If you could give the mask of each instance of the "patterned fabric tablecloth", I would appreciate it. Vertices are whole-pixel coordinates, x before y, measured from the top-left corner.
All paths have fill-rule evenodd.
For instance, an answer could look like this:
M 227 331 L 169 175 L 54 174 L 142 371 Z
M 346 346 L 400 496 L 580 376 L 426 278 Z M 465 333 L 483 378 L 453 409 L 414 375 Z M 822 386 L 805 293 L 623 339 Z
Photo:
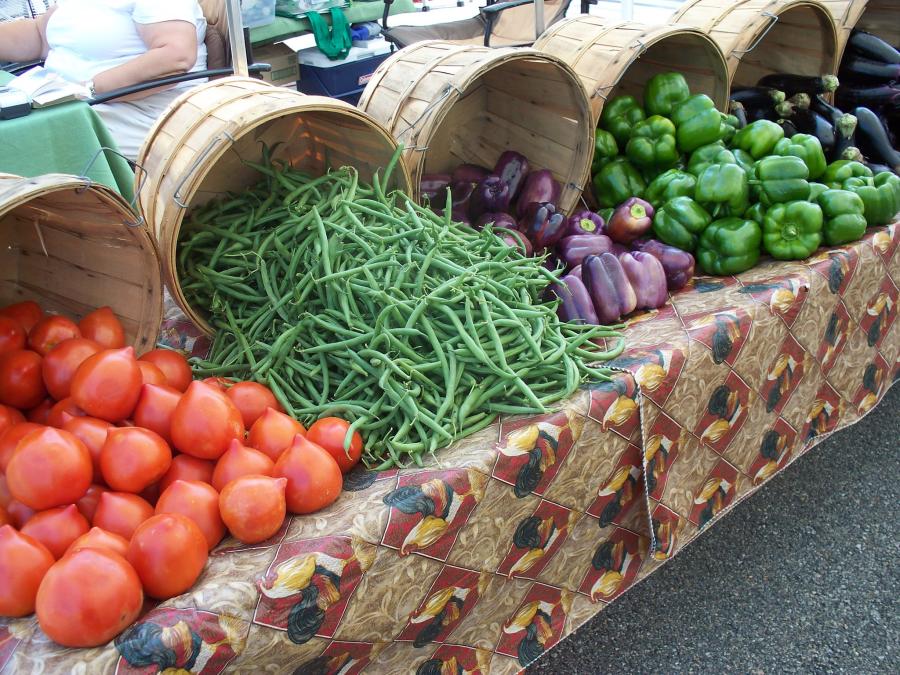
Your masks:
M 612 364 L 622 369 L 615 382 L 582 390 L 558 412 L 540 417 L 507 419 L 441 453 L 428 468 L 349 474 L 339 501 L 321 514 L 291 518 L 271 541 L 248 547 L 227 539 L 211 555 L 207 569 L 191 592 L 153 607 L 112 645 L 90 650 L 59 649 L 40 632 L 33 617 L 0 623 L 0 670 L 5 673 L 35 672 L 148 673 L 170 668 L 210 674 L 222 671 L 352 675 L 356 673 L 514 673 L 549 649 L 668 560 L 736 504 L 832 432 L 856 422 L 874 406 L 900 374 L 900 322 L 896 321 L 900 270 L 900 224 L 874 230 L 854 245 L 823 251 L 806 263 L 766 263 L 736 278 L 699 278 L 664 307 L 630 321 L 627 352 Z M 186 331 L 170 321 L 166 333 L 170 339 Z

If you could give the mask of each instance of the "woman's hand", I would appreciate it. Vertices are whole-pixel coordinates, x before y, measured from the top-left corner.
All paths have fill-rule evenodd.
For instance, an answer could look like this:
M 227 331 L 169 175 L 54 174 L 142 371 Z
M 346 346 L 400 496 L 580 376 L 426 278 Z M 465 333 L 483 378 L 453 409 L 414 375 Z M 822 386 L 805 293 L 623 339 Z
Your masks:
M 21 62 L 33 61 L 43 59 L 47 56 L 48 46 L 46 38 L 46 28 L 49 18 L 56 9 L 55 5 L 45 13 L 34 19 L 23 19 L 0 23 L 0 61 Z

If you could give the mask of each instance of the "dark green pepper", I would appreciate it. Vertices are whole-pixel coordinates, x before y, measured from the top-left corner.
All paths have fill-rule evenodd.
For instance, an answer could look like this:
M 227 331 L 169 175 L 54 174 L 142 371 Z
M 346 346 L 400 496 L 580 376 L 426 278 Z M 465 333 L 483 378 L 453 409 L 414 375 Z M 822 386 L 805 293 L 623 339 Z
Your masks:
M 644 105 L 648 115 L 658 115 L 669 116 L 676 105 L 690 96 L 690 89 L 683 75 L 676 72 L 668 72 L 655 75 L 646 83 L 644 93 Z
M 872 181 L 872 185 L 853 185 L 857 179 L 852 178 L 845 181 L 845 188 L 854 192 L 860 196 L 864 204 L 864 214 L 869 227 L 887 224 L 891 222 L 900 210 L 900 177 L 891 172 L 885 171 L 877 174 Z
M 792 155 L 800 158 L 807 166 L 810 180 L 816 180 L 825 173 L 827 163 L 821 143 L 817 137 L 808 134 L 798 133 L 789 138 L 783 138 L 774 145 L 773 153 L 777 155 L 786 156 Z
M 766 207 L 760 202 L 756 202 L 749 207 L 743 214 L 743 218 L 752 220 L 762 226 L 763 224 L 766 211 Z
M 867 224 L 864 214 L 864 204 L 860 196 L 851 191 L 838 189 L 828 189 L 817 196 L 817 202 L 821 208 L 824 216 L 823 233 L 824 243 L 830 246 L 840 245 L 861 239 L 865 232 Z
M 698 177 L 708 166 L 723 164 L 736 164 L 736 159 L 732 152 L 725 148 L 723 142 L 715 142 L 696 149 L 691 155 L 687 168 L 689 172 Z
M 699 175 L 694 199 L 711 213 L 713 217 L 726 216 L 742 214 L 748 206 L 748 182 L 746 174 L 737 164 L 721 164 L 708 167 Z
M 626 154 L 633 164 L 642 169 L 652 169 L 655 173 L 668 168 L 679 162 L 679 155 L 676 146 L 675 127 L 669 119 L 658 115 L 654 115 L 634 126 L 631 137 L 626 146 Z
M 800 260 L 809 257 L 822 244 L 823 212 L 819 205 L 803 200 L 776 204 L 767 210 L 763 227 L 763 247 L 773 257 L 780 260 Z
M 654 206 L 658 208 L 670 200 L 677 197 L 694 195 L 696 184 L 696 176 L 677 169 L 669 169 L 650 182 L 645 191 L 644 198 Z
M 830 188 L 822 183 L 814 182 L 810 182 L 810 193 L 808 199 L 810 201 L 815 202 L 818 200 L 818 196 Z
M 741 127 L 740 121 L 736 115 L 720 113 L 720 117 L 719 138 L 726 143 L 730 143 L 736 133 Z
M 601 128 L 612 133 L 619 147 L 624 148 L 630 138 L 633 127 L 645 119 L 644 111 L 632 95 L 618 96 L 604 104 L 599 123 Z
M 712 99 L 704 94 L 697 94 L 686 99 L 675 106 L 672 112 L 671 119 L 677 128 L 676 137 L 678 149 L 682 152 L 689 153 L 700 147 L 720 140 L 721 134 L 722 115 L 718 112 Z
M 665 243 L 686 251 L 693 251 L 696 247 L 698 237 L 711 222 L 711 217 L 702 207 L 689 197 L 683 196 L 672 199 L 656 212 L 653 222 L 653 230 L 656 237 Z
M 601 168 L 600 172 L 594 176 L 593 182 L 597 199 L 601 207 L 615 207 L 631 197 L 636 196 L 642 196 L 646 187 L 646 183 L 634 166 L 625 158 L 620 157 L 611 161 Z
M 752 174 L 753 169 L 755 165 L 755 161 L 749 153 L 740 149 L 732 149 L 731 151 L 737 164 L 747 173 L 748 177 Z
M 704 230 L 699 240 L 696 255 L 698 265 L 705 273 L 719 276 L 736 274 L 752 268 L 759 260 L 762 235 L 761 228 L 756 222 L 736 217 L 729 217 L 714 221 Z
M 795 156 L 769 156 L 758 161 L 754 169 L 753 179 L 754 193 L 758 194 L 758 198 L 764 205 L 769 206 L 773 204 L 808 199 L 810 192 L 808 180 L 808 169 L 803 160 Z
M 596 174 L 606 163 L 616 157 L 619 153 L 618 146 L 614 137 L 611 133 L 603 129 L 597 128 L 595 131 L 595 144 L 592 165 L 592 174 Z
M 778 141 L 784 138 L 784 130 L 777 124 L 769 120 L 763 119 L 754 122 L 736 132 L 732 140 L 732 147 L 741 149 L 747 152 L 755 159 L 759 159 L 771 153 Z
M 873 178 L 873 172 L 866 166 L 860 162 L 849 160 L 837 160 L 828 165 L 825 171 L 821 177 L 821 182 L 833 189 L 844 189 L 844 183 L 851 178 Z

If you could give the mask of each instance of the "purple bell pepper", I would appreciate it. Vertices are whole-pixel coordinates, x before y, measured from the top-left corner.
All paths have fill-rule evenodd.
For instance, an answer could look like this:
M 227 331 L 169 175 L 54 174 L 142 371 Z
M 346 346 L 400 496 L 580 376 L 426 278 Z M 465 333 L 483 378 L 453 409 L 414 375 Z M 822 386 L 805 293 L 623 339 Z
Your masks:
M 630 253 L 625 253 L 619 256 L 619 260 L 635 293 L 637 309 L 655 309 L 665 304 L 667 297 L 667 284 L 664 270 L 660 261 L 648 253 L 637 251 Z
M 576 235 L 566 237 L 560 240 L 556 247 L 557 253 L 565 265 L 569 268 L 581 265 L 585 257 L 589 255 L 598 255 L 604 252 L 612 252 L 614 244 L 610 238 L 604 235 Z
M 501 228 L 507 228 L 515 230 L 519 227 L 514 218 L 507 213 L 503 212 L 486 212 L 478 218 L 474 225 L 475 229 L 481 229 L 489 223 L 493 223 L 494 229 Z
M 581 209 L 572 214 L 567 220 L 564 237 L 583 235 L 599 235 L 605 233 L 605 223 L 602 217 L 598 214 L 586 209 Z
M 592 301 L 600 323 L 608 324 L 617 322 L 620 317 L 634 311 L 637 301 L 635 293 L 618 258 L 610 253 L 603 253 L 598 256 L 587 256 L 582 265 L 582 279 Z
M 523 185 L 526 177 L 529 171 L 529 164 L 527 158 L 523 155 L 514 151 L 503 151 L 494 168 L 493 174 L 499 176 L 503 182 L 509 186 L 510 200 L 514 200 L 517 196 Z
M 582 265 L 577 265 L 568 272 L 566 276 L 572 276 L 577 277 L 580 281 L 582 278 Z
M 632 243 L 633 249 L 650 254 L 659 260 L 665 272 L 668 290 L 677 290 L 684 287 L 692 278 L 694 274 L 695 259 L 691 253 L 682 250 L 665 244 L 655 239 L 640 239 Z
M 477 183 L 484 178 L 488 177 L 492 173 L 489 169 L 473 164 L 462 164 L 452 171 L 452 182 L 464 182 Z
M 494 227 L 494 234 L 510 246 L 519 249 L 523 256 L 530 257 L 533 255 L 533 248 L 531 243 L 525 235 L 514 228 L 500 227 Z
M 497 176 L 491 175 L 478 182 L 474 189 L 470 198 L 467 211 L 470 221 L 476 221 L 483 214 L 487 212 L 499 212 L 509 210 L 509 186 Z
M 420 192 L 423 197 L 427 197 L 432 204 L 439 204 L 442 208 L 445 204 L 447 190 L 450 188 L 451 178 L 450 174 L 424 174 L 420 182 Z
M 528 173 L 517 201 L 517 216 L 522 218 L 530 205 L 534 203 L 542 203 L 547 202 L 557 204 L 561 191 L 561 187 L 549 170 L 539 170 Z
M 551 247 L 562 237 L 566 217 L 561 213 L 557 213 L 555 205 L 546 201 L 542 203 L 532 203 L 526 210 L 519 222 L 519 230 L 525 233 L 531 241 L 535 249 L 539 250 Z
M 554 293 L 560 300 L 557 310 L 557 314 L 562 321 L 583 323 L 597 326 L 599 322 L 597 314 L 590 296 L 581 279 L 570 274 L 565 276 L 552 286 Z
M 624 202 L 615 209 L 606 226 L 606 234 L 615 241 L 622 244 L 628 244 L 645 234 L 651 227 L 655 209 L 648 202 L 636 197 L 632 197 Z

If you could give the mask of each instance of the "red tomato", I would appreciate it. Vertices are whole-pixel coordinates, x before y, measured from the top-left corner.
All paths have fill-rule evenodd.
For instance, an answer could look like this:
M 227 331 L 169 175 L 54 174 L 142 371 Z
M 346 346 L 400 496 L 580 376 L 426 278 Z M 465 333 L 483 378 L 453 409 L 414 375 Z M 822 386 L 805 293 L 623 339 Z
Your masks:
M 18 303 L 12 304 L 0 309 L 0 316 L 5 316 L 16 320 L 23 328 L 26 332 L 30 332 L 33 327 L 44 317 L 44 313 L 40 306 L 34 301 L 26 301 Z
M 286 478 L 276 478 L 260 475 L 244 475 L 227 484 L 219 496 L 219 507 L 222 518 L 232 535 L 244 544 L 259 543 L 275 535 L 283 523 L 286 515 L 286 504 L 285 491 L 288 482 Z
M 0 435 L 0 472 L 5 472 L 13 453 L 21 439 L 28 434 L 33 431 L 43 428 L 43 425 L 36 424 L 31 422 L 22 422 L 12 426 Z
M 0 472 L 0 507 L 6 509 L 13 500 L 8 488 L 8 486 L 4 472 Z
M 30 508 L 16 500 L 11 500 L 6 508 L 7 512 L 13 526 L 19 528 L 23 527 L 38 511 Z
M 53 556 L 58 559 L 62 556 L 75 539 L 88 532 L 90 525 L 84 516 L 80 513 L 74 503 L 67 506 L 50 509 L 36 513 L 21 529 L 22 532 L 36 539 L 46 546 Z
M 0 506 L 0 527 L 7 525 L 12 525 L 12 518 L 7 512 L 5 507 Z
M 160 600 L 171 598 L 187 591 L 194 583 L 202 571 L 208 556 L 207 542 L 201 530 L 191 519 L 176 513 L 166 513 L 153 516 L 138 527 L 131 539 L 127 558 L 137 572 L 146 593 L 150 596 Z
M 92 484 L 88 489 L 84 496 L 76 502 L 76 506 L 85 518 L 91 523 L 93 523 L 94 517 L 96 511 L 102 494 L 108 491 L 106 487 L 96 484 Z
M 103 420 L 86 416 L 70 416 L 62 425 L 63 429 L 71 433 L 81 440 L 87 448 L 91 456 L 94 482 L 102 482 L 102 477 L 100 458 L 103 446 L 106 441 L 108 430 L 114 426 Z
M 0 403 L 25 410 L 35 407 L 46 397 L 46 392 L 41 374 L 41 356 L 33 351 L 22 350 L 0 354 Z
M 167 380 L 162 370 L 150 362 L 137 360 L 137 363 L 141 371 L 143 385 L 150 384 L 162 386 L 167 386 Z
M 350 471 L 360 460 L 363 444 L 360 434 L 354 431 L 348 451 L 344 451 L 344 439 L 350 426 L 349 422 L 336 417 L 327 417 L 318 420 L 311 425 L 307 432 L 306 437 L 309 441 L 318 445 L 326 450 L 337 462 L 344 474 Z
M 46 573 L 54 563 L 54 558 L 44 545 L 27 535 L 17 531 L 9 525 L 0 526 L 0 616 L 9 617 L 20 617 L 34 613 L 35 601 L 39 586 Z
M 181 392 L 185 391 L 193 379 L 191 368 L 185 357 L 181 353 L 168 349 L 155 349 L 141 356 L 139 360 L 149 362 L 157 366 L 165 375 L 167 380 L 166 384 Z
M 64 428 L 65 423 L 74 418 L 86 416 L 85 412 L 79 408 L 71 397 L 56 402 L 51 408 L 47 416 L 46 425 L 58 428 Z
M 155 432 L 138 427 L 112 427 L 108 431 L 100 459 L 101 472 L 105 481 L 113 490 L 137 493 L 161 479 L 169 469 L 172 459 L 172 453 L 167 443 Z
M 109 532 L 98 527 L 93 527 L 86 533 L 77 538 L 70 546 L 66 552 L 67 554 L 80 548 L 104 548 L 112 551 L 124 557 L 127 555 L 128 545 L 128 541 L 119 535 Z
M 243 438 L 244 430 L 239 411 L 223 392 L 199 381 L 194 381 L 188 388 L 177 405 L 172 416 L 171 435 L 175 447 L 182 452 L 203 459 L 217 459 L 224 453 L 232 439 Z
M 150 384 L 143 384 L 140 397 L 134 411 L 133 416 L 135 425 L 149 429 L 155 432 L 171 444 L 171 423 L 173 414 L 182 394 L 170 386 Z
M 209 551 L 213 549 L 225 535 L 225 528 L 219 512 L 219 494 L 212 486 L 205 482 L 176 480 L 161 494 L 155 508 L 155 514 L 168 513 L 178 513 L 191 519 L 200 529 L 206 539 Z
M 15 408 L 3 405 L 0 405 L 0 435 L 1 435 L 14 425 L 25 422 L 25 418 L 21 412 Z
M 204 460 L 183 454 L 177 454 L 173 458 L 170 468 L 159 484 L 160 490 L 165 491 L 175 480 L 198 481 L 211 484 L 215 465 L 211 460 Z
M 262 415 L 267 408 L 272 408 L 278 411 L 283 410 L 273 394 L 267 387 L 255 382 L 238 382 L 226 390 L 226 394 L 240 411 L 245 428 L 250 429 L 255 421 Z
M 223 392 L 227 391 L 229 387 L 235 384 L 235 380 L 221 377 L 209 377 L 202 380 L 204 383 L 215 387 Z
M 42 366 L 42 376 L 47 389 L 51 396 L 57 400 L 61 400 L 70 396 L 71 382 L 78 368 L 86 359 L 102 350 L 101 346 L 92 340 L 85 338 L 73 338 L 60 343 L 45 356 Z
M 158 499 L 161 493 L 159 482 L 155 482 L 147 487 L 139 493 L 139 496 L 155 507 Z
M 36 406 L 27 411 L 26 418 L 29 422 L 49 426 L 48 420 L 53 407 L 55 403 L 54 399 L 48 397 Z
M 127 493 L 106 491 L 101 494 L 92 521 L 93 525 L 130 539 L 135 529 L 142 523 L 152 516 L 154 511 L 153 506 L 137 495 Z
M 6 316 L 0 315 L 0 353 L 25 349 L 26 343 L 26 332 L 19 322 L 12 318 Z
M 122 326 L 110 307 L 106 306 L 95 310 L 82 318 L 78 325 L 79 330 L 83 336 L 96 342 L 104 349 L 117 349 L 125 346 L 125 334 Z
M 132 566 L 120 555 L 106 548 L 80 548 L 65 556 L 54 564 L 46 574 L 37 593 L 36 612 L 40 628 L 55 642 L 66 647 L 92 647 L 106 644 L 138 618 L 143 605 L 143 595 L 139 578 Z
M 84 495 L 91 483 L 92 469 L 90 454 L 82 442 L 68 431 L 45 427 L 28 433 L 20 441 L 8 464 L 6 473 L 12 497 L 31 508 L 41 510 L 74 503 Z
M 303 436 L 297 435 L 292 445 L 279 458 L 275 465 L 273 477 L 287 477 L 286 497 L 287 507 L 292 513 L 305 514 L 317 511 L 333 503 L 340 494 L 342 486 L 342 476 L 339 466 L 331 455 L 319 446 L 308 441 Z
M 139 398 L 142 384 L 141 371 L 134 357 L 134 351 L 131 346 L 122 349 L 104 350 L 88 358 L 79 367 L 71 383 L 71 394 L 77 405 L 92 416 L 112 422 L 117 422 L 127 419 L 131 414 Z
M 243 475 L 262 475 L 271 476 L 274 468 L 274 462 L 266 455 L 252 448 L 246 447 L 234 438 L 226 452 L 217 462 L 212 477 L 212 485 L 216 490 L 221 491 L 227 483 Z
M 80 330 L 74 322 L 66 317 L 58 315 L 45 315 L 28 333 L 28 348 L 45 357 L 52 349 L 65 340 L 81 337 Z
M 269 408 L 260 416 L 250 429 L 247 441 L 247 445 L 264 453 L 274 461 L 292 444 L 296 435 L 305 436 L 306 431 L 302 424 L 285 414 Z

